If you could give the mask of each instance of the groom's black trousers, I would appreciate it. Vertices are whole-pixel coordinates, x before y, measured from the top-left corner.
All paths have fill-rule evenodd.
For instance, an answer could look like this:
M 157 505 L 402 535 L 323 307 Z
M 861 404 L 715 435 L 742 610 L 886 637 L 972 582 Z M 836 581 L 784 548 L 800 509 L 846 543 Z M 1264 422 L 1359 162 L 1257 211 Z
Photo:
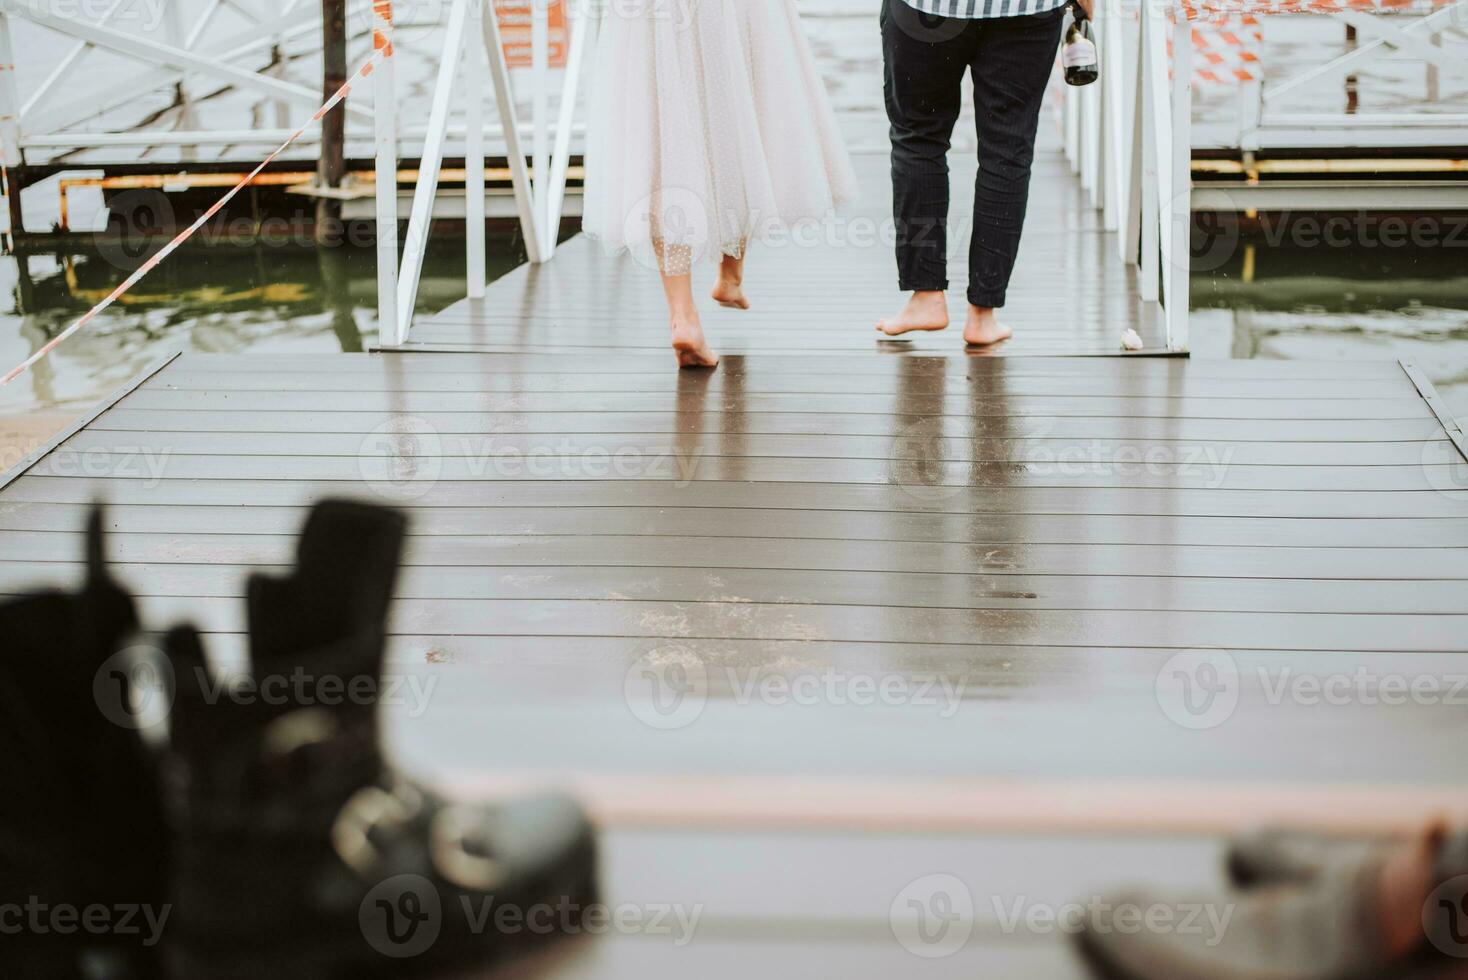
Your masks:
M 953 129 L 960 115 L 964 72 L 973 72 L 979 163 L 969 258 L 968 302 L 981 307 L 1003 307 L 1024 223 L 1041 101 L 1054 67 L 1064 9 L 1032 15 L 968 20 L 924 15 L 900 0 L 884 0 L 881 18 L 885 63 L 885 100 L 891 126 L 892 174 L 900 288 L 906 291 L 947 289 L 948 153 Z

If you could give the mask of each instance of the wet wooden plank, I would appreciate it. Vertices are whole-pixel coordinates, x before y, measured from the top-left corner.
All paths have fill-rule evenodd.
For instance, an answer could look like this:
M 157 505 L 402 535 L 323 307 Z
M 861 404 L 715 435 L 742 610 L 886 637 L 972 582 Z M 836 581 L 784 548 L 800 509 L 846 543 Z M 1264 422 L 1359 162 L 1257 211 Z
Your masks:
M 1183 440 L 1298 443 L 1431 442 L 1443 439 L 1442 425 L 1430 418 L 1352 420 L 1348 427 L 1333 420 L 1276 419 L 1265 428 L 1252 419 L 1181 419 L 1035 416 L 1018 423 L 1006 416 L 970 416 L 962 422 L 956 438 L 983 439 L 1130 439 L 1164 443 Z M 665 412 L 561 412 L 415 412 L 412 417 L 440 435 L 490 435 L 502 433 L 679 433 L 771 435 L 890 436 L 907 428 L 907 420 L 868 414 L 749 412 L 722 411 L 681 417 Z M 117 431 L 241 433 L 352 433 L 362 436 L 404 425 L 400 413 L 357 411 L 249 412 L 231 410 L 183 413 L 165 410 L 118 407 L 88 426 L 90 432 Z
M 1461 580 L 1238 579 L 1194 577 L 1130 576 L 1124 581 L 1091 575 L 881 573 L 825 570 L 818 577 L 796 569 L 720 569 L 691 574 L 686 569 L 533 565 L 497 567 L 467 575 L 452 566 L 415 566 L 404 569 L 398 592 L 406 616 L 422 615 L 428 607 L 411 600 L 444 603 L 484 600 L 604 600 L 685 603 L 734 603 L 960 609 L 1100 610 L 1118 608 L 1194 611 L 1423 614 L 1460 614 L 1463 610 Z M 115 563 L 116 573 L 144 596 L 164 599 L 149 608 L 169 611 L 166 619 L 192 613 L 199 598 L 236 600 L 243 597 L 247 577 L 258 568 L 284 569 L 285 565 L 148 563 Z M 0 566 L 0 594 L 17 594 L 33 584 L 68 585 L 81 581 L 79 564 L 15 560 Z
M 1421 398 L 1414 395 L 1371 399 L 1238 399 L 1217 397 L 1014 395 L 919 394 L 908 397 L 895 392 L 885 400 L 853 391 L 820 397 L 821 412 L 970 418 L 974 415 L 1008 417 L 1054 416 L 1243 419 L 1421 419 Z M 278 392 L 177 391 L 154 385 L 137 392 L 127 400 L 128 407 L 179 411 L 378 411 L 416 414 L 420 412 L 564 412 L 568 406 L 567 395 L 549 392 L 505 393 L 483 392 L 294 392 L 287 403 Z M 720 413 L 738 405 L 742 412 L 797 412 L 814 409 L 815 399 L 804 393 L 737 394 L 691 390 L 681 393 L 606 392 L 581 394 L 575 401 L 575 410 L 587 412 L 639 412 Z
M 1419 466 L 1453 446 L 1448 438 L 1410 442 L 1350 442 L 1149 440 L 1144 446 L 1125 438 L 1056 439 L 1042 434 L 1046 427 L 1038 424 L 1032 437 L 980 436 L 934 429 L 932 439 L 903 427 L 889 436 L 793 435 L 737 434 L 737 445 L 731 445 L 730 433 L 633 434 L 629 433 L 528 434 L 516 433 L 426 439 L 413 447 L 414 459 L 481 460 L 489 467 L 521 458 L 603 454 L 670 458 L 682 468 L 702 459 L 733 456 L 743 459 L 798 459 L 920 461 L 940 465 L 958 461 L 1028 463 L 1040 472 L 1046 466 L 1075 471 L 1123 464 L 1131 457 L 1138 466 L 1210 469 L 1237 466 Z M 196 456 L 360 457 L 378 452 L 381 439 L 392 437 L 391 426 L 385 431 L 360 435 L 304 432 L 235 433 L 224 443 L 213 433 L 101 430 L 80 433 L 67 444 L 68 453 L 140 453 L 157 457 Z
M 963 379 L 976 370 L 1002 371 L 1007 378 L 1052 377 L 1128 377 L 1251 378 L 1403 380 L 1403 369 L 1393 360 L 1308 362 L 1265 360 L 1227 361 L 1173 359 L 1157 364 L 1144 359 L 1090 356 L 1025 359 L 982 360 L 907 354 L 901 359 L 914 362 L 925 375 Z M 433 354 L 400 352 L 390 360 L 367 354 L 345 354 L 324 360 L 277 353 L 227 354 L 190 352 L 184 356 L 191 372 L 201 373 L 335 376 L 362 375 L 373 377 L 402 374 L 408 368 L 414 376 L 469 373 L 487 377 L 508 360 L 507 356 L 469 353 L 457 358 L 443 358 Z M 663 374 L 662 359 L 633 354 L 557 355 L 515 355 L 511 361 L 519 374 Z M 884 375 L 891 369 L 865 354 L 833 354 L 822 359 L 821 370 L 848 376 Z M 799 359 L 763 359 L 758 367 L 760 376 L 809 375 L 813 366 Z M 737 367 L 744 362 L 734 360 L 726 368 Z
M 950 609 L 773 602 L 642 602 L 618 596 L 608 600 L 408 600 L 396 604 L 390 628 L 395 635 L 442 636 L 435 648 L 451 650 L 471 637 L 514 637 L 523 636 L 656 638 L 675 643 L 681 640 L 823 641 L 840 643 L 965 645 L 981 636 L 995 644 L 1082 645 L 1098 634 L 1123 647 L 1188 647 L 1210 642 L 1231 650 L 1279 645 L 1300 650 L 1338 651 L 1350 649 L 1461 652 L 1468 632 L 1468 614 L 1339 614 L 1194 611 L 1176 607 L 1159 610 L 1129 608 L 1125 597 L 1106 609 L 1038 609 L 1008 602 L 1003 608 Z M 208 633 L 240 633 L 245 630 L 243 604 L 233 600 L 199 599 L 189 603 L 193 620 Z
M 537 535 L 425 536 L 414 540 L 404 559 L 406 564 L 480 567 L 534 564 L 648 568 L 841 570 L 954 574 L 1127 575 L 1189 577 L 1347 579 L 1468 579 L 1468 552 L 1439 548 L 1340 548 L 1177 546 L 1162 544 L 1009 544 L 890 541 L 800 540 L 698 536 Z M 292 559 L 294 535 L 280 535 L 142 533 L 118 536 L 112 544 L 112 558 L 122 562 L 284 564 Z M 69 560 L 82 550 L 78 532 L 0 531 L 0 550 L 12 561 Z
M 1059 462 L 1001 462 L 745 457 L 732 450 L 721 456 L 683 458 L 673 452 L 644 453 L 612 443 L 588 453 L 496 456 L 493 452 L 470 456 L 381 455 L 368 451 L 356 457 L 241 456 L 196 456 L 160 451 L 61 450 L 37 462 L 30 472 L 38 476 L 99 476 L 138 481 L 154 487 L 166 480 L 237 482 L 269 479 L 320 482 L 361 480 L 385 499 L 412 498 L 418 491 L 444 480 L 500 484 L 518 481 L 668 483 L 687 494 L 706 481 L 726 482 L 888 484 L 913 497 L 941 495 L 963 488 L 1055 487 L 1310 491 L 1325 489 L 1386 492 L 1428 492 L 1455 485 L 1468 465 L 1452 462 L 1397 466 L 1247 466 L 1207 459 L 1170 462 L 1144 461 L 1139 452 L 1070 465 Z
M 368 496 L 382 503 L 428 508 L 559 506 L 714 508 L 741 508 L 922 513 L 1227 516 L 1468 519 L 1468 488 L 1445 487 L 1414 491 L 1347 491 L 1336 488 L 1309 491 L 1063 487 L 950 488 L 952 492 L 916 495 L 896 486 L 822 483 L 753 483 L 733 481 L 702 481 L 694 493 L 669 481 L 446 481 L 411 488 L 411 493 L 379 494 L 360 478 L 336 481 L 258 479 L 235 481 L 159 480 L 90 476 L 78 465 L 73 476 L 26 475 L 7 487 L 0 502 L 16 501 L 85 503 L 100 499 L 120 505 L 300 505 L 327 496 Z
M 1323 518 L 1216 517 L 1119 514 L 1078 515 L 1049 513 L 1040 518 L 1019 514 L 946 514 L 744 508 L 543 506 L 531 507 L 415 508 L 408 531 L 410 537 L 454 535 L 572 535 L 703 536 L 756 538 L 1056 544 L 1091 543 L 1126 544 L 1164 540 L 1173 545 L 1285 546 L 1339 548 L 1415 547 L 1468 548 L 1468 524 L 1439 518 Z M 108 511 L 106 524 L 111 533 L 240 534 L 291 534 L 300 528 L 309 510 L 304 506 L 212 506 L 136 504 Z M 44 502 L 0 503 L 0 530 L 73 531 L 83 527 L 91 505 Z
M 380 376 L 235 373 L 179 371 L 146 385 L 151 389 L 215 392 L 476 392 L 551 393 L 571 395 L 633 392 L 685 393 L 696 387 L 716 396 L 738 386 L 741 394 L 846 394 L 858 389 L 874 395 L 931 396 L 965 394 L 975 399 L 1001 398 L 1014 379 L 977 370 L 970 381 L 941 375 L 905 377 L 901 371 L 856 376 L 816 373 L 742 377 L 715 374 L 706 384 L 695 384 L 669 371 L 619 374 L 497 374 L 436 372 L 422 377 L 389 371 Z M 1293 400 L 1300 399 L 1377 399 L 1410 398 L 1413 393 L 1404 379 L 1294 379 L 1287 391 L 1271 379 L 1174 377 L 1168 378 L 1071 376 L 1023 378 L 1023 396 L 1116 397 L 1125 395 L 1172 399 L 1195 398 Z

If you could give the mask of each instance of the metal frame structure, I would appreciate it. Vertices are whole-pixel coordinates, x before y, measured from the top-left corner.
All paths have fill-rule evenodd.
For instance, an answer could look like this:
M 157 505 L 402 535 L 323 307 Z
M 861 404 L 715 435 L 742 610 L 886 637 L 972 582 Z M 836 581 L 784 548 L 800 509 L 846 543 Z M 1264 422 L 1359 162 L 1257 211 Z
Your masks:
M 1345 183 L 1328 191 L 1297 181 L 1250 183 L 1245 193 L 1193 183 L 1193 25 L 1175 0 L 1098 0 L 1096 15 L 1103 64 L 1101 85 L 1069 92 L 1065 100 L 1062 123 L 1066 154 L 1108 231 L 1117 232 L 1122 261 L 1138 266 L 1141 300 L 1160 304 L 1168 349 L 1187 351 L 1191 217 L 1193 209 L 1234 210 L 1270 203 L 1288 207 L 1326 206 L 1325 196 L 1339 200 Z M 1264 132 L 1317 133 L 1318 145 L 1354 146 L 1364 129 L 1385 127 L 1384 121 L 1374 116 L 1265 115 L 1264 108 L 1307 85 L 1337 81 L 1391 50 L 1417 55 L 1440 72 L 1465 73 L 1432 39 L 1468 25 L 1468 0 L 1452 0 L 1401 29 L 1388 22 L 1392 16 L 1351 9 L 1309 15 L 1337 18 L 1372 38 L 1351 52 L 1272 85 L 1255 78 L 1241 89 L 1240 145 L 1248 164 Z M 1466 207 L 1468 199 L 1461 182 L 1419 181 L 1376 187 L 1371 194 L 1351 196 L 1353 207 L 1398 206 Z M 1468 116 L 1445 114 L 1412 116 L 1404 139 L 1415 145 L 1468 145 Z M 1241 0 L 1241 13 L 1255 5 Z
M 466 243 L 469 297 L 479 298 L 485 295 L 485 154 L 482 119 L 482 95 L 487 77 L 493 86 L 521 231 L 531 263 L 541 263 L 553 258 L 563 215 L 577 96 L 596 21 L 575 3 L 568 12 L 569 46 L 554 134 L 549 119 L 549 10 L 544 2 L 532 2 L 532 106 L 530 164 L 524 149 L 509 67 L 492 0 L 454 0 L 451 9 L 400 268 L 398 259 L 397 226 L 396 87 L 391 69 L 376 74 L 375 94 L 378 149 L 375 186 L 378 226 L 380 347 L 395 347 L 406 341 L 411 326 L 442 167 L 445 140 L 453 107 L 462 100 L 466 116 Z M 377 9 L 391 11 L 388 0 L 378 0 Z M 377 25 L 391 38 L 391 21 Z
M 179 86 L 184 121 L 192 111 L 184 78 L 202 76 L 312 110 L 321 104 L 320 87 L 295 83 L 239 65 L 241 61 L 266 54 L 283 39 L 320 32 L 320 8 L 304 0 L 210 0 L 197 9 L 183 0 L 168 0 L 162 7 L 166 40 L 117 29 L 112 20 L 128 6 L 126 0 L 115 0 L 98 21 L 66 16 L 26 0 L 0 0 L 0 33 L 9 35 L 9 17 L 19 18 L 78 40 L 35 91 L 21 103 L 18 93 L 0 105 L 0 114 L 14 118 L 15 130 L 6 137 L 5 153 L 18 153 L 29 146 L 53 148 L 94 146 L 99 133 L 69 130 L 79 122 L 104 113 L 167 81 Z M 65 99 L 60 98 L 64 82 L 74 82 L 87 56 L 94 50 L 106 50 L 147 66 L 135 75 L 119 78 L 110 75 L 103 83 L 78 89 L 72 83 Z M 201 47 L 202 40 L 226 5 L 256 21 L 256 28 L 228 40 Z M 174 145 L 195 135 L 171 130 L 130 132 L 127 137 Z M 251 129 L 228 134 L 237 142 L 269 141 L 270 136 Z M 372 116 L 371 108 L 349 103 L 348 111 L 364 120 Z M 201 10 L 192 21 L 185 20 L 185 7 Z
M 1314 13 L 1301 16 L 1328 17 L 1354 29 L 1360 41 L 1354 49 L 1292 76 L 1268 80 L 1256 77 L 1240 85 L 1237 147 L 1248 154 L 1278 144 L 1300 149 L 1311 146 L 1460 147 L 1468 144 L 1468 113 L 1291 113 L 1279 109 L 1291 95 L 1309 87 L 1341 82 L 1387 55 L 1405 54 L 1427 66 L 1429 98 L 1442 75 L 1468 83 L 1468 68 L 1440 44 L 1449 33 L 1468 30 L 1468 0 L 1451 1 L 1425 4 L 1422 8 L 1386 8 L 1384 13 L 1348 8 L 1329 13 Z M 1412 13 L 1421 13 L 1403 26 L 1396 26 Z

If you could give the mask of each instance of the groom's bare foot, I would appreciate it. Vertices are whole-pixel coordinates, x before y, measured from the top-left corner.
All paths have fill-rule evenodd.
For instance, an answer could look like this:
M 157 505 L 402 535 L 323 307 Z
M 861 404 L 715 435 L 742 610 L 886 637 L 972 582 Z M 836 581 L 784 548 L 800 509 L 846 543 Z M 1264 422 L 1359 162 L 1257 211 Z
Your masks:
M 940 291 L 918 291 L 913 293 L 908 302 L 897 315 L 880 320 L 875 328 L 890 337 L 896 337 L 914 331 L 941 331 L 949 325 L 949 317 L 945 293 Z
M 970 306 L 964 332 L 964 340 L 968 346 L 991 346 L 1012 337 L 1012 330 L 1007 326 L 999 322 L 993 309 Z
M 711 293 L 712 299 L 723 307 L 745 310 L 750 309 L 750 304 L 744 292 L 741 281 L 726 279 L 722 274 Z
M 704 367 L 711 368 L 718 365 L 718 357 L 708 346 L 697 314 L 689 315 L 675 314 L 671 320 L 672 344 L 680 368 Z

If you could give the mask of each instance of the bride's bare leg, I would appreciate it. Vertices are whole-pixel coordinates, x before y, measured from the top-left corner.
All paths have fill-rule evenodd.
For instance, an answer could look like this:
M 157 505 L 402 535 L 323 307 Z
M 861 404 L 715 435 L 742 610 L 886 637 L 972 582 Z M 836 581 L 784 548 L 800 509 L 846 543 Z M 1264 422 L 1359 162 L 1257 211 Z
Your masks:
M 719 358 L 708 348 L 693 293 L 689 256 L 678 254 L 686 250 L 675 247 L 665 248 L 658 246 L 658 254 L 663 286 L 669 308 L 672 345 L 680 367 L 715 367 Z
M 720 263 L 718 280 L 711 294 L 713 299 L 722 306 L 748 311 L 750 305 L 742 287 L 744 260 L 743 254 L 737 257 L 725 254 Z

